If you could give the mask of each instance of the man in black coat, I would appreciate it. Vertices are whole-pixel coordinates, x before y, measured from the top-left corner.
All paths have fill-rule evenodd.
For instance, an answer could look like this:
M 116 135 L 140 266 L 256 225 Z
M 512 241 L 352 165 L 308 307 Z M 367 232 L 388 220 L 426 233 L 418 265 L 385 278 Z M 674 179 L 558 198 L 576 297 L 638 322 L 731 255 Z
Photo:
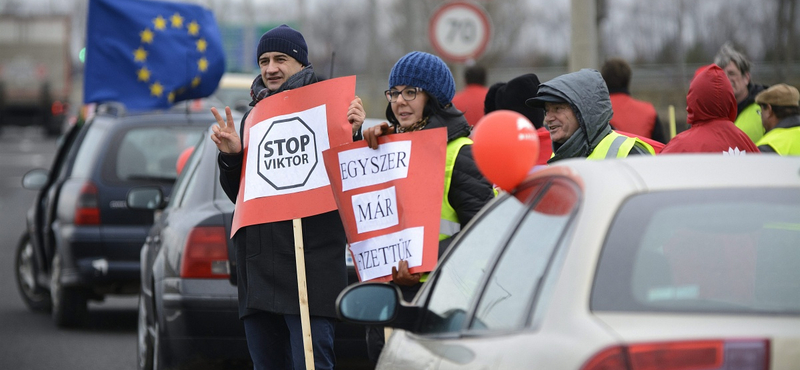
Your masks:
M 245 226 L 235 234 L 239 308 L 239 314 L 244 323 L 249 350 L 256 369 L 305 369 L 305 360 L 298 294 L 297 274 L 294 253 L 295 247 L 292 220 Z M 309 305 L 315 369 L 333 369 L 335 364 L 334 348 L 335 300 L 347 283 L 345 260 L 346 236 L 337 210 L 302 219 Z M 317 82 L 312 66 L 308 61 L 308 50 L 303 36 L 293 28 L 283 25 L 266 32 L 260 39 L 257 51 L 260 73 L 251 86 L 252 106 L 271 95 Z M 226 120 L 212 107 L 218 126 L 213 127 L 211 138 L 220 150 L 218 161 L 221 185 L 230 199 L 235 203 L 240 187 L 243 157 L 244 117 L 238 135 L 229 110 L 226 106 Z M 350 105 L 347 117 L 357 132 L 364 119 L 364 110 L 357 96 Z

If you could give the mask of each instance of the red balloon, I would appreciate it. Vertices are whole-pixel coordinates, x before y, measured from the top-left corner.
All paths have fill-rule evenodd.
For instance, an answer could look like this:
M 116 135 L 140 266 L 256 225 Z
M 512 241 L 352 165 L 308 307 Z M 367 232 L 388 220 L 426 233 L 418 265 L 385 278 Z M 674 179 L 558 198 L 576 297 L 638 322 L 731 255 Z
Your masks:
M 472 136 L 474 143 L 472 148 L 475 161 L 479 169 L 487 179 L 502 189 L 510 192 L 522 181 L 537 162 L 540 144 L 536 130 L 532 123 L 522 114 L 508 110 L 498 110 L 485 115 L 475 126 Z
M 192 153 L 194 149 L 194 146 L 189 146 L 191 147 L 188 147 L 180 154 L 176 163 L 176 170 L 179 176 L 182 171 L 183 167 L 184 167 L 186 162 Z

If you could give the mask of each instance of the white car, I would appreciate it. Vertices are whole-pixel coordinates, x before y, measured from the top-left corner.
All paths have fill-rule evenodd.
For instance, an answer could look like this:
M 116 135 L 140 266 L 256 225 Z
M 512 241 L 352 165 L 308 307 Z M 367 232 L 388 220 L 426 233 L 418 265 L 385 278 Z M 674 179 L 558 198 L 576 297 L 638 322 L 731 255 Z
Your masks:
M 404 302 L 393 284 L 367 283 L 351 286 L 341 294 L 337 303 L 340 317 L 348 322 L 395 327 L 384 348 L 376 369 L 566 369 L 573 370 L 632 369 L 686 370 L 691 369 L 765 370 L 800 369 L 800 159 L 770 155 L 727 156 L 713 155 L 668 155 L 600 161 L 567 160 L 534 172 L 512 194 L 503 194 L 486 206 L 460 234 L 411 304 Z

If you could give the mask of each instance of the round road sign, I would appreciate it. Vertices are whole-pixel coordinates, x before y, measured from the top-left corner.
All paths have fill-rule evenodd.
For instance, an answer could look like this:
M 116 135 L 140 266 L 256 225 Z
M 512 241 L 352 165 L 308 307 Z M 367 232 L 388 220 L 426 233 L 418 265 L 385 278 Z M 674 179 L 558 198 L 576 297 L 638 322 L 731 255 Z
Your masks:
M 458 1 L 445 4 L 436 11 L 431 18 L 429 25 L 429 38 L 434 48 L 441 57 L 452 62 L 462 62 L 480 57 L 487 47 L 491 34 L 491 25 L 488 17 L 483 9 L 471 3 Z

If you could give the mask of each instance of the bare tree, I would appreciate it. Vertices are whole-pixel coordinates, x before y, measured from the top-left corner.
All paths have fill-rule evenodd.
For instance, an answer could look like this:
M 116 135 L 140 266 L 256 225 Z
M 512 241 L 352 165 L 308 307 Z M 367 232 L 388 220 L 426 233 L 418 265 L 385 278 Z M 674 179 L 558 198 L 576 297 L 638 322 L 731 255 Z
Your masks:
M 531 53 L 523 52 L 523 48 L 519 47 L 521 39 L 527 36 L 523 31 L 523 27 L 530 18 L 537 13 L 530 11 L 530 7 L 524 0 L 511 0 L 507 1 L 499 1 L 487 2 L 484 7 L 492 22 L 493 33 L 489 47 L 481 58 L 481 63 L 485 65 L 493 65 L 501 63 L 505 59 L 522 59 L 523 64 L 525 61 L 525 57 Z M 534 17 L 537 21 L 543 17 Z
M 789 67 L 795 54 L 794 50 L 795 46 L 793 42 L 796 38 L 795 24 L 798 0 L 778 0 L 775 17 L 776 21 L 774 26 L 776 27 L 774 40 L 775 44 L 775 58 L 779 65 L 777 72 L 779 80 L 785 80 L 787 76 Z
M 365 21 L 363 12 L 353 12 L 354 6 L 353 1 L 340 1 L 322 4 L 314 10 L 314 14 L 309 14 L 309 19 L 314 21 L 307 22 L 305 35 L 311 57 L 315 63 L 317 73 L 330 77 L 331 63 L 335 63 L 334 75 L 343 75 L 356 74 L 364 71 L 372 59 L 368 52 L 369 38 L 369 23 Z

